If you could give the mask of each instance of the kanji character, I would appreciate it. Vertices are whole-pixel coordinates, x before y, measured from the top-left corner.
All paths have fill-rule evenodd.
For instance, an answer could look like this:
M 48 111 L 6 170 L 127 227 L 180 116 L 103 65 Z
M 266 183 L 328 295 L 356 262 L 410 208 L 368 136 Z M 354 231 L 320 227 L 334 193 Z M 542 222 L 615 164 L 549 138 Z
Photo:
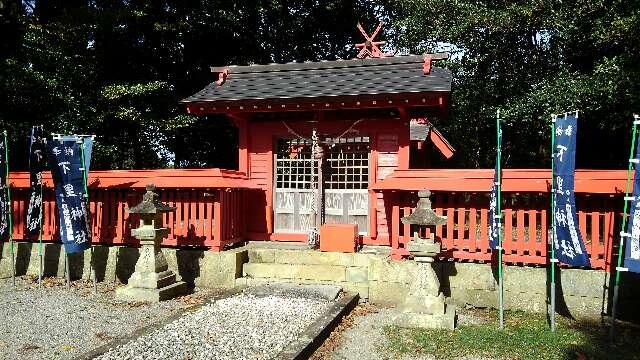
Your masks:
M 563 160 L 563 155 L 564 153 L 568 148 L 562 145 L 557 145 L 558 153 L 557 151 L 557 156 L 560 160 L 561 163 Z

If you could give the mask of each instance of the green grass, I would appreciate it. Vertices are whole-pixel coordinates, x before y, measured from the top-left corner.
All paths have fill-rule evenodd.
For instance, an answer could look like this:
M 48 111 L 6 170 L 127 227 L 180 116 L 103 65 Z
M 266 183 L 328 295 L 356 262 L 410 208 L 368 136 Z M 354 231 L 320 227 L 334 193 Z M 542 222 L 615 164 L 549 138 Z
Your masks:
M 392 326 L 385 328 L 385 334 L 389 340 L 391 351 L 398 355 L 420 353 L 433 355 L 438 359 L 449 359 L 462 356 L 480 356 L 498 359 L 541 360 L 554 359 L 640 359 L 640 330 L 619 326 L 615 344 L 610 345 L 608 339 L 608 327 L 602 325 L 598 322 L 579 322 L 558 317 L 556 333 L 551 333 L 544 315 L 519 312 L 509 312 L 505 314 L 505 330 L 498 329 L 494 311 L 475 311 L 475 315 L 480 315 L 486 319 L 486 323 L 479 325 L 460 326 L 453 331 L 443 330 L 403 329 Z

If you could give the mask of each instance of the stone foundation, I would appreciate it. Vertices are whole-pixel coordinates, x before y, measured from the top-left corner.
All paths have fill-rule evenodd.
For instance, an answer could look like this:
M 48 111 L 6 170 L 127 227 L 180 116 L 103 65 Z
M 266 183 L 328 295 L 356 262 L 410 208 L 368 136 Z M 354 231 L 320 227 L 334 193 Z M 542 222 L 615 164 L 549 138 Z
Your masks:
M 209 288 L 223 287 L 228 288 L 235 287 L 235 279 L 242 276 L 242 266 L 247 260 L 247 251 L 243 249 L 234 249 L 223 252 L 212 252 L 208 250 L 163 248 L 163 252 L 170 268 L 176 271 L 177 279 L 185 282 L 191 287 L 195 286 Z M 107 246 L 95 246 L 93 251 L 95 259 L 96 273 L 98 281 L 127 283 L 134 271 L 139 254 L 139 249 L 127 247 Z M 16 274 L 38 276 L 39 254 L 39 247 L 37 243 L 16 242 L 14 248 L 16 259 Z M 44 244 L 44 276 L 51 276 L 64 277 L 64 252 L 59 244 Z M 89 266 L 92 252 L 88 250 L 82 253 L 70 254 L 69 259 L 71 280 L 91 278 Z M 3 255 L 0 261 L 0 278 L 11 277 L 10 266 L 2 266 L 4 262 L 10 263 L 9 243 L 3 243 L 2 251 Z
M 250 246 L 217 253 L 207 250 L 163 248 L 170 269 L 177 269 L 177 278 L 192 286 L 213 288 L 280 281 L 302 283 L 340 284 L 345 290 L 358 292 L 363 300 L 379 304 L 400 305 L 406 297 L 416 264 L 412 261 L 394 262 L 384 255 L 356 253 L 325 253 L 313 250 L 256 248 Z M 561 269 L 558 273 L 557 309 L 560 314 L 576 317 L 598 318 L 609 309 L 609 276 L 605 271 L 572 269 Z M 491 266 L 487 264 L 444 262 L 437 262 L 432 265 L 441 282 L 441 290 L 451 303 L 460 306 L 497 307 L 497 286 Z M 546 283 L 547 269 L 543 267 L 505 266 L 505 308 L 539 312 L 546 312 Z M 117 281 L 126 283 L 133 272 L 139 254 L 136 248 L 96 246 L 94 251 L 98 281 Z M 623 273 L 620 295 L 620 318 L 637 320 L 640 316 L 633 308 L 640 298 L 640 276 L 632 273 Z M 38 275 L 38 244 L 15 243 L 17 275 Z M 44 261 L 45 276 L 64 277 L 63 254 L 59 244 L 45 244 Z M 70 255 L 71 279 L 89 279 L 90 251 Z M 3 243 L 3 257 L 0 261 L 0 277 L 10 277 L 10 267 L 3 263 L 10 262 L 8 243 Z

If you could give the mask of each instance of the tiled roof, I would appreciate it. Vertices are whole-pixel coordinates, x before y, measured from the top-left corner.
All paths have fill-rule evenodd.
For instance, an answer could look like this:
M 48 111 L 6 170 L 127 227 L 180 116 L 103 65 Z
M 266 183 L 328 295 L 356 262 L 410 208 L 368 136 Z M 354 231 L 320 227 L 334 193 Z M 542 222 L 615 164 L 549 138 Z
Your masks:
M 430 73 L 425 75 L 423 71 L 424 56 L 406 56 L 315 62 L 221 67 L 211 69 L 215 74 L 228 69 L 229 73 L 225 82 L 220 86 L 213 82 L 197 93 L 183 100 L 184 103 L 225 101 L 229 102 L 253 100 L 304 99 L 349 96 L 399 94 L 434 92 L 448 92 L 451 88 L 451 72 L 445 69 L 432 67 Z

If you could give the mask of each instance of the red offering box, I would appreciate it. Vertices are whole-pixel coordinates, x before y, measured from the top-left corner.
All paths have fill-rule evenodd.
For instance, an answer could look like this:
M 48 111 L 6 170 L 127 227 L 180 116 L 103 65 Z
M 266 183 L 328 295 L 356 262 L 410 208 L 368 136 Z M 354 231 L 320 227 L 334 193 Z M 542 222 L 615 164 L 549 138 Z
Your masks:
M 359 237 L 357 224 L 323 224 L 320 229 L 320 250 L 327 252 L 346 252 L 351 253 L 356 251 L 357 243 Z

